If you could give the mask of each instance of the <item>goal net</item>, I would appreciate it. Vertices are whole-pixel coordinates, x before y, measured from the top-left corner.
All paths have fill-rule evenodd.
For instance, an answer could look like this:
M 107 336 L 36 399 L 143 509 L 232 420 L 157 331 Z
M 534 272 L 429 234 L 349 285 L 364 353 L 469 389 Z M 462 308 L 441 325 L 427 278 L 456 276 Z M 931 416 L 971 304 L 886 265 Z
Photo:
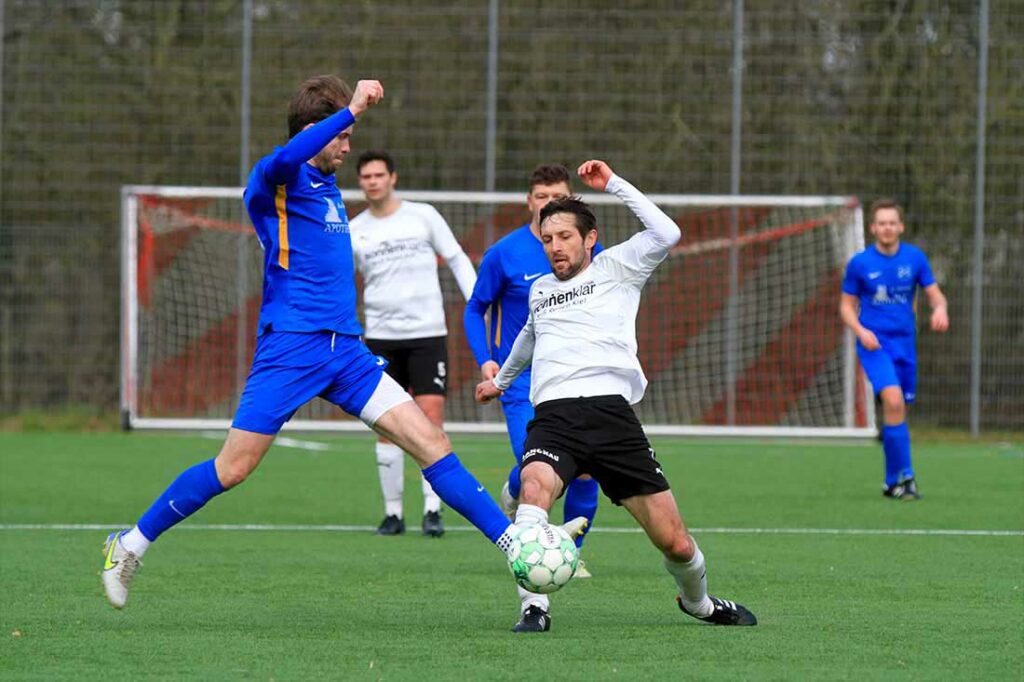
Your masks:
M 843 267 L 852 254 L 863 247 L 862 211 L 855 198 L 835 197 L 651 195 L 652 199 L 681 225 L 684 238 L 645 286 L 637 323 L 640 360 L 651 384 L 637 412 L 651 434 L 858 437 L 874 434 L 874 405 L 856 359 L 851 335 L 843 328 L 837 312 Z M 129 186 L 122 189 L 122 409 L 126 428 L 226 428 L 233 414 L 252 359 L 261 298 L 262 254 L 241 200 L 242 188 L 156 187 Z M 400 192 L 402 198 L 431 203 L 445 216 L 466 252 L 476 264 L 489 244 L 529 220 L 522 193 Z M 503 431 L 499 407 L 477 405 L 472 398 L 479 375 L 462 330 L 463 299 L 448 269 L 440 267 L 449 332 L 448 429 L 455 431 Z M 613 196 L 584 195 L 598 218 L 600 241 L 607 247 L 625 240 L 642 226 Z M 286 430 L 344 430 L 364 428 L 362 424 L 319 398 L 299 410 Z M 350 218 L 364 209 L 360 191 L 343 191 Z

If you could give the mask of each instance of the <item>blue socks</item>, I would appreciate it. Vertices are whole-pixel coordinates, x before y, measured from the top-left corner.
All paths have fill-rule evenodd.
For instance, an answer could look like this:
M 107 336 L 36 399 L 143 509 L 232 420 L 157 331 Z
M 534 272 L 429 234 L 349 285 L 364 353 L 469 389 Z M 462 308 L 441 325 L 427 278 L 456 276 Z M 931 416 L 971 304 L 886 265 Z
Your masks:
M 468 520 L 493 542 L 497 544 L 511 523 L 486 490 L 462 464 L 454 452 L 449 454 L 421 471 L 423 476 L 442 500 L 449 506 Z
M 513 498 L 518 498 L 521 490 L 520 467 L 518 463 L 510 470 L 508 477 L 509 492 Z
M 582 515 L 588 519 L 588 524 L 583 534 L 575 539 L 576 546 L 581 548 L 586 535 L 592 526 L 594 517 L 597 509 L 599 496 L 599 485 L 595 479 L 581 479 L 577 478 L 568 485 L 564 500 L 564 521 L 567 522 Z
M 162 533 L 202 508 L 208 500 L 225 491 L 217 476 L 213 459 L 192 466 L 182 473 L 178 477 L 140 518 L 137 525 L 141 533 L 151 542 L 156 540 Z
M 883 442 L 883 449 L 885 456 L 885 486 L 895 485 L 903 480 L 914 477 L 911 461 L 911 447 L 909 430 L 905 422 L 895 425 L 884 425 L 882 430 Z

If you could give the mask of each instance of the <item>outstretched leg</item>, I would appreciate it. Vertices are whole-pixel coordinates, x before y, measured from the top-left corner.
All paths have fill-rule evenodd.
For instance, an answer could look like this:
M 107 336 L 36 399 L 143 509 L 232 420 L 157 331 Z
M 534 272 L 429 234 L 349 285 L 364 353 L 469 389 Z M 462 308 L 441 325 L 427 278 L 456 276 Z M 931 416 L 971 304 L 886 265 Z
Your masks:
M 180 474 L 142 516 L 132 529 L 111 534 L 107 539 L 104 549 L 105 556 L 102 579 L 108 601 L 117 608 L 123 608 L 127 600 L 129 588 L 143 556 L 149 547 L 161 534 L 198 511 L 212 498 L 243 482 L 258 465 L 274 440 L 274 436 L 232 428 L 218 456 L 190 467 Z
M 677 599 L 680 608 L 689 615 L 709 623 L 727 625 L 755 625 L 757 621 L 754 615 L 743 606 L 731 601 L 710 596 L 707 591 L 706 568 L 703 554 L 687 530 L 671 491 L 667 490 L 649 495 L 639 495 L 624 499 L 620 502 L 630 512 L 643 528 L 652 542 L 663 554 L 665 567 L 675 580 L 679 591 Z

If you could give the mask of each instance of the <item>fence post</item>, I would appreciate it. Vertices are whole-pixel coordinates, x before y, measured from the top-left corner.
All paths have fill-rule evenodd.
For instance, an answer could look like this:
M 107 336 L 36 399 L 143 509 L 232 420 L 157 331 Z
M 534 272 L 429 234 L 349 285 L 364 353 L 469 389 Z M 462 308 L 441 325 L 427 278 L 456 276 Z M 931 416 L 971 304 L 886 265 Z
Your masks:
M 242 45 L 240 87 L 240 119 L 241 123 L 239 161 L 239 185 L 246 186 L 250 163 L 251 87 L 252 36 L 253 0 L 244 0 L 242 6 Z M 243 385 L 247 374 L 247 340 L 250 333 L 247 314 L 248 280 L 248 268 L 246 243 L 251 237 L 248 233 L 242 233 L 236 238 L 239 242 L 237 251 L 236 282 L 237 320 L 236 331 L 236 356 L 235 383 L 240 389 Z
M 976 152 L 973 274 L 971 330 L 970 432 L 973 438 L 980 434 L 980 407 L 982 320 L 983 256 L 985 237 L 985 169 L 987 74 L 989 38 L 989 0 L 981 0 L 979 11 L 979 53 L 976 140 Z
M 727 309 L 726 318 L 726 342 L 725 346 L 726 362 L 726 424 L 733 425 L 736 420 L 737 343 L 739 295 L 738 264 L 738 211 L 735 206 L 730 209 L 730 236 Z M 741 152 L 742 98 L 743 46 L 744 23 L 743 16 L 743 0 L 733 0 L 732 100 L 730 179 L 730 195 L 738 195 L 740 191 Z

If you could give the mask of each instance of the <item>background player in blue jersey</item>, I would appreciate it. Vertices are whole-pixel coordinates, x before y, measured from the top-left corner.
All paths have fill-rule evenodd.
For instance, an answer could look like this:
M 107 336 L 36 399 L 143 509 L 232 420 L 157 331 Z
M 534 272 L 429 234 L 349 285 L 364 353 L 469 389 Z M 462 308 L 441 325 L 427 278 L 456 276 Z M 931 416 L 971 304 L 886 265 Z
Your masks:
M 102 580 L 109 602 L 122 609 L 142 555 L 159 535 L 204 506 L 210 499 L 243 482 L 259 464 L 281 427 L 301 405 L 318 396 L 331 401 L 404 449 L 423 467 L 423 475 L 444 502 L 467 518 L 501 549 L 509 547 L 511 526 L 499 507 L 458 460 L 446 435 L 423 414 L 403 388 L 385 373 L 386 362 L 369 351 L 359 338 L 362 331 L 356 316 L 353 255 L 348 221 L 334 174 L 350 151 L 350 138 L 356 117 L 383 98 L 383 87 L 375 80 L 359 81 L 354 92 L 338 76 L 317 76 L 303 83 L 288 109 L 289 142 L 257 162 L 243 197 L 264 251 L 263 295 L 255 356 L 231 429 L 218 456 L 185 470 L 130 529 L 111 534 L 106 541 Z M 587 521 L 582 519 L 565 529 L 574 536 Z
M 476 284 L 464 312 L 465 333 L 484 381 L 493 379 L 510 352 L 512 345 L 528 318 L 530 287 L 537 278 L 550 272 L 551 268 L 540 239 L 539 213 L 549 202 L 571 196 L 570 176 L 567 168 L 558 163 L 537 166 L 530 176 L 527 205 L 532 215 L 531 221 L 505 236 L 487 250 L 479 267 Z M 519 464 L 522 460 L 527 424 L 535 416 L 529 397 L 531 374 L 527 367 L 500 399 L 516 464 L 511 470 L 501 494 L 502 506 L 511 515 L 520 491 Z M 564 511 L 566 520 L 581 516 L 592 522 L 598 505 L 599 489 L 597 483 L 588 476 L 572 481 L 565 494 Z M 587 569 L 581 565 L 576 577 L 590 577 Z M 491 315 L 489 335 L 484 317 L 489 309 Z M 594 256 L 602 250 L 599 243 L 595 247 Z M 582 547 L 582 534 L 576 544 Z
M 892 200 L 884 199 L 872 203 L 870 230 L 876 242 L 854 256 L 848 264 L 842 286 L 840 313 L 842 320 L 856 334 L 858 356 L 876 395 L 880 399 L 883 415 L 882 440 L 885 457 L 885 482 L 882 494 L 893 499 L 916 499 L 920 497 L 911 460 L 910 434 L 906 424 L 906 405 L 914 402 L 916 395 L 916 324 L 914 300 L 918 285 L 924 290 L 931 310 L 930 326 L 933 331 L 945 332 L 949 325 L 946 299 L 936 282 L 925 254 L 913 245 L 902 243 L 900 237 L 904 231 L 902 208 Z

